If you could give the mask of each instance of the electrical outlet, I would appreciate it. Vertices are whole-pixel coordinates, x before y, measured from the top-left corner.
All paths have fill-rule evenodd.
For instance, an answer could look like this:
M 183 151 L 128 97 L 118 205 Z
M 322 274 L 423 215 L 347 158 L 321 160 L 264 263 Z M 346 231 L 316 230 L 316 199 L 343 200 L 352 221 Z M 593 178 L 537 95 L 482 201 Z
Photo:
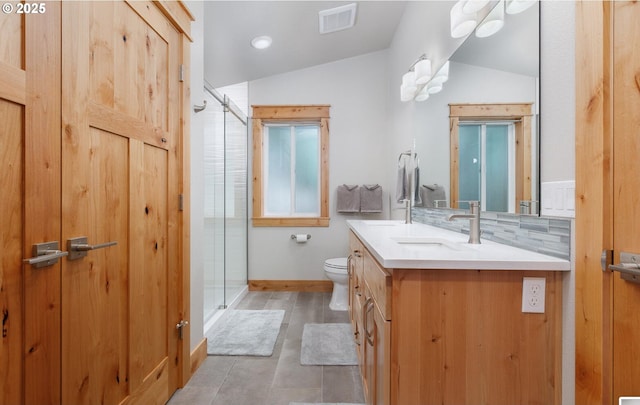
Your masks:
M 523 277 L 522 304 L 522 313 L 545 313 L 545 278 L 531 277 Z

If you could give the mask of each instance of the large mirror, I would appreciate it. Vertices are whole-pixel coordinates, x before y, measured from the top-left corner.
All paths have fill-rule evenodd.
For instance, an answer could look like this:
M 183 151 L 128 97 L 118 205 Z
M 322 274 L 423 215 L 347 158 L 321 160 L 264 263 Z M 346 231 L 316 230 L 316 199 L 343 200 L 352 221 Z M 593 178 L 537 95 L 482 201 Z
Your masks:
M 507 212 L 517 214 L 537 214 L 540 200 L 539 175 L 539 3 L 518 14 L 505 14 L 503 28 L 491 37 L 479 38 L 473 32 L 449 59 L 449 78 L 439 93 L 432 94 L 425 102 L 415 104 L 417 123 L 416 149 L 420 162 L 420 187 L 423 194 L 439 190 L 437 201 L 447 200 L 443 205 L 453 208 L 467 208 L 466 200 L 480 200 L 484 211 Z M 421 200 L 430 202 L 435 199 L 427 197 Z

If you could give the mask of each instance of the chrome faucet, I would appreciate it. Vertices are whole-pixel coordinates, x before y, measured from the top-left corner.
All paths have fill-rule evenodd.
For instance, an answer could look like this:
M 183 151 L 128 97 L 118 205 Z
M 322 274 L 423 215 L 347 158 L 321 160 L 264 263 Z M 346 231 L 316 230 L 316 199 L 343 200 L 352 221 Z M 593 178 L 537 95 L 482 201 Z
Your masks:
M 480 205 L 479 201 L 469 201 L 470 213 L 468 214 L 453 214 L 448 216 L 448 221 L 451 221 L 455 219 L 469 219 L 470 221 L 469 237 L 468 244 L 480 244 Z
M 405 199 L 401 201 L 404 201 L 405 203 L 405 224 L 411 224 L 412 222 L 411 214 L 412 214 L 411 200 L 409 199 Z

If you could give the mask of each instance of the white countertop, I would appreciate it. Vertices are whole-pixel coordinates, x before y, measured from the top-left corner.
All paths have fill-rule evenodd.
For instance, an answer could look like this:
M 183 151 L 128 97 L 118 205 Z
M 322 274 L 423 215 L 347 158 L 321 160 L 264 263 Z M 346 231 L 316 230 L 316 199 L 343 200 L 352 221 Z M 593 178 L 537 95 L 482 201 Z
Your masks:
M 569 271 L 571 266 L 569 261 L 482 239 L 479 245 L 468 244 L 468 235 L 463 234 L 419 223 L 406 224 L 402 221 L 386 221 L 348 220 L 347 224 L 384 268 L 425 269 L 508 270 Z

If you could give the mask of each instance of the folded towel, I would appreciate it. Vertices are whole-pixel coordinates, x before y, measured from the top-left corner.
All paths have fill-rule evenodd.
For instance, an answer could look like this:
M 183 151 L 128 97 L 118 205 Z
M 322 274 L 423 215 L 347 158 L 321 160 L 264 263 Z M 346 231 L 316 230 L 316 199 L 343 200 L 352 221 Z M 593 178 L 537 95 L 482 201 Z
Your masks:
M 445 190 L 443 186 L 436 184 L 431 185 L 424 185 L 420 188 L 420 192 L 422 199 L 423 204 L 422 206 L 431 208 L 436 207 L 446 207 L 446 194 Z
M 348 185 L 344 184 L 337 187 L 337 212 L 360 212 L 360 194 L 358 185 Z
M 382 212 L 383 205 L 382 194 L 382 187 L 377 184 L 369 185 L 364 184 L 360 189 L 360 203 L 361 201 L 360 211 L 364 213 L 377 213 Z

